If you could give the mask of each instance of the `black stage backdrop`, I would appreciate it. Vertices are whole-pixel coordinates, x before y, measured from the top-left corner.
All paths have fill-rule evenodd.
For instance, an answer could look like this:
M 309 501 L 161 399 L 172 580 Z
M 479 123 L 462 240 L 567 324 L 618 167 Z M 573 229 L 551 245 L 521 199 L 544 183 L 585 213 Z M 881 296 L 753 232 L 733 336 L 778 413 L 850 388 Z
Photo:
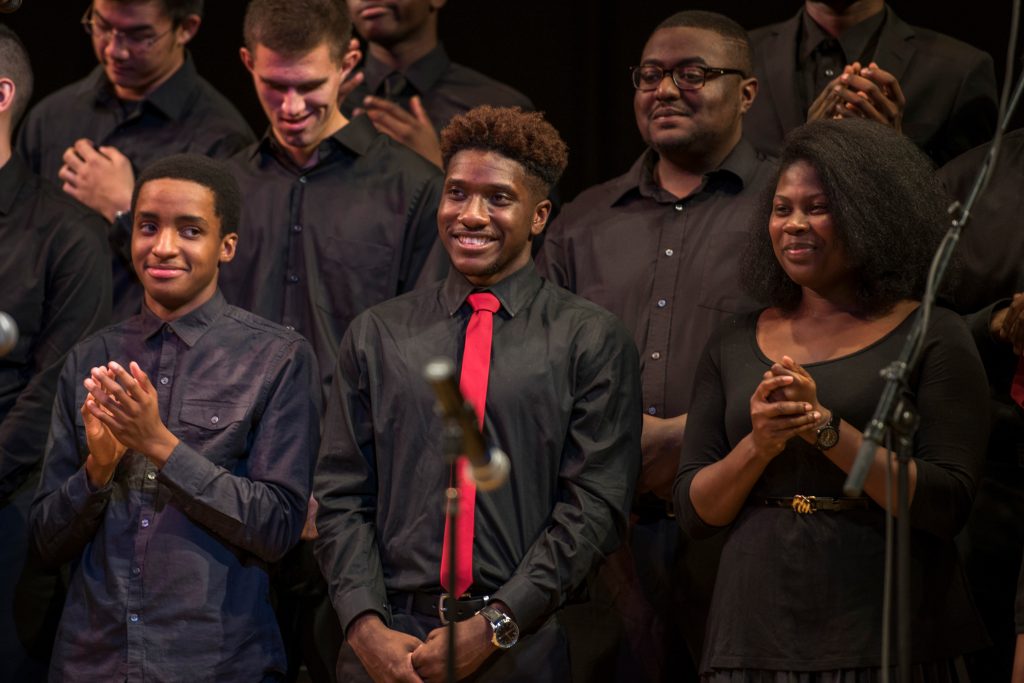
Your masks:
M 628 67 L 637 63 L 645 40 L 657 22 L 682 9 L 708 9 L 731 16 L 748 29 L 788 18 L 801 6 L 800 0 L 753 2 L 737 0 L 683 3 L 664 0 L 450 0 L 441 13 L 440 35 L 451 58 L 511 85 L 527 94 L 558 128 L 570 146 L 570 164 L 560 188 L 566 201 L 587 187 L 624 172 L 643 149 L 634 121 Z M 36 76 L 36 99 L 88 73 L 95 64 L 90 42 L 78 22 L 88 4 L 86 0 L 25 0 L 21 10 L 2 17 L 25 41 L 32 57 Z M 267 126 L 239 56 L 244 0 L 207 0 L 203 25 L 190 46 L 200 72 L 238 106 L 258 134 Z M 996 62 L 997 76 L 1001 83 L 1009 32 L 1010 2 L 937 3 L 923 0 L 896 1 L 889 4 L 907 22 L 951 35 L 989 52 Z

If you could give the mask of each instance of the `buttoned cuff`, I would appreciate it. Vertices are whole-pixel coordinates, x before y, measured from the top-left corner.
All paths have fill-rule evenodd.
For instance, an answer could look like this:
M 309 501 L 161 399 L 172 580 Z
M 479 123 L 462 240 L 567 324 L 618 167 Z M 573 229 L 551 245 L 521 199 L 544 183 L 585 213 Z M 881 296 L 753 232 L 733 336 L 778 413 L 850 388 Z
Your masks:
M 332 596 L 332 602 L 334 606 L 343 630 L 346 634 L 351 623 L 354 619 L 367 612 L 373 612 L 379 615 L 384 623 L 390 628 L 391 624 L 390 608 L 384 596 L 376 595 L 374 591 L 366 587 L 360 587 L 343 594 Z
M 90 482 L 84 465 L 68 479 L 64 490 L 71 507 L 75 514 L 81 517 L 94 517 L 102 511 L 113 490 L 113 479 L 102 487 L 97 489 Z
M 528 630 L 538 622 L 545 615 L 549 601 L 546 594 L 529 581 L 526 577 L 517 573 L 492 596 L 493 600 L 500 601 L 507 605 L 518 626 L 523 630 Z
M 206 485 L 220 470 L 217 466 L 197 453 L 194 449 L 180 440 L 158 473 L 159 480 L 174 490 L 190 498 L 196 497 L 205 489 Z

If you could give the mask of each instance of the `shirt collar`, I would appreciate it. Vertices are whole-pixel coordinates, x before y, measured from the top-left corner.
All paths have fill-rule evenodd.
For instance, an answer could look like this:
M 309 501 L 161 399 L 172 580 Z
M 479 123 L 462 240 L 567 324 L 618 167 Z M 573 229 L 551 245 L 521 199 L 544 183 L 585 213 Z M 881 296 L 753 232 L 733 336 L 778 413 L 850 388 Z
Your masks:
M 401 72 L 418 93 L 425 93 L 432 89 L 448 69 L 451 62 L 442 45 L 439 42 L 435 48 Z M 367 54 L 363 69 L 365 81 L 370 93 L 376 93 L 387 76 L 395 70 L 375 58 L 371 54 Z
M 368 117 L 360 115 L 354 118 L 333 134 L 322 141 L 318 147 L 318 166 L 327 161 L 334 152 L 342 148 L 346 149 L 358 156 L 363 156 L 367 154 L 373 142 L 379 134 Z M 300 169 L 293 164 L 291 159 L 281 147 L 273 133 L 272 127 L 268 126 L 263 136 L 250 155 L 250 161 L 257 159 L 265 160 L 269 158 L 275 159 L 280 163 L 301 173 L 312 169 Z
M 194 346 L 224 312 L 227 308 L 227 304 L 219 288 L 211 299 L 198 308 L 184 316 L 169 323 L 162 320 L 158 317 L 143 303 L 140 321 L 142 336 L 147 339 L 160 332 L 166 325 L 181 339 L 190 347 Z
M 475 291 L 488 291 L 494 294 L 500 301 L 502 308 L 510 317 L 514 317 L 531 303 L 543 283 L 531 259 L 527 265 L 492 286 L 483 288 L 477 287 L 468 281 L 463 275 L 453 268 L 449 269 L 448 275 L 440 290 L 441 301 L 449 316 L 454 316 L 465 302 L 468 295 Z
M 888 9 L 883 10 L 846 30 L 836 39 L 841 47 L 847 63 L 860 59 L 864 54 L 868 46 L 872 42 L 885 20 Z M 799 43 L 800 47 L 800 60 L 805 62 L 822 41 L 833 39 L 802 9 L 802 38 Z
M 181 67 L 154 91 L 148 94 L 143 100 L 142 105 L 148 104 L 171 120 L 181 120 L 191 108 L 196 92 L 199 77 L 190 54 L 186 49 L 184 62 Z M 95 101 L 102 105 L 111 106 L 117 103 L 117 97 L 112 86 L 100 65 L 94 72 L 94 77 L 90 81 L 95 93 Z
M 754 177 L 760 159 L 755 149 L 744 137 L 739 142 L 717 168 L 704 174 L 702 184 L 696 192 L 721 190 L 735 194 L 742 190 Z M 651 199 L 661 203 L 671 203 L 679 200 L 658 185 L 654 176 L 659 154 L 649 147 L 634 164 L 629 171 L 614 183 L 610 206 L 615 206 L 632 194 Z
M 0 169 L 0 213 L 6 215 L 11 212 L 21 188 L 30 175 L 27 166 L 17 153 L 12 153 L 10 158 Z

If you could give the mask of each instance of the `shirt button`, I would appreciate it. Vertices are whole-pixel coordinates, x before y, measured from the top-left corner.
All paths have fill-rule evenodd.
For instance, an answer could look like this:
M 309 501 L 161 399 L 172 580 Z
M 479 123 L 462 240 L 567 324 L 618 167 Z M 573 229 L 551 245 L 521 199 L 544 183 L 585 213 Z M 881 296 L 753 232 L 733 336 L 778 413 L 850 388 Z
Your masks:
M 293 274 L 288 276 L 288 281 L 291 283 L 298 283 L 300 279 L 298 275 Z
M 296 224 L 292 226 L 292 231 L 296 233 L 298 233 L 302 232 L 303 228 L 303 226 L 299 224 Z
M 295 327 L 291 325 L 286 325 L 285 328 L 286 330 L 293 331 L 295 330 Z
M 159 380 L 160 384 L 164 385 L 168 384 L 170 380 L 167 376 L 162 376 Z
M 218 424 L 219 422 L 219 416 L 212 416 L 210 421 L 211 421 L 212 424 Z
M 139 620 L 139 615 L 132 613 L 129 617 L 129 621 L 133 623 L 137 623 Z
M 659 299 L 657 302 L 657 307 L 662 308 L 663 308 L 667 305 L 667 301 L 664 299 Z
M 139 576 L 142 570 L 138 567 L 132 567 L 131 572 L 132 576 Z
M 151 472 L 147 472 L 146 476 L 148 480 L 155 480 L 156 476 L 155 472 L 149 471 Z
M 298 180 L 301 184 L 306 184 L 307 182 L 307 177 L 305 176 L 300 176 Z
M 655 360 L 659 360 L 661 356 L 660 352 L 655 351 L 651 353 L 651 358 Z
M 834 69 L 830 68 L 827 68 L 824 73 L 828 77 L 832 77 L 836 74 L 835 73 Z
M 657 411 L 655 406 L 650 406 L 647 411 L 650 415 L 654 415 L 658 412 Z
M 141 520 L 141 525 L 143 528 L 147 528 L 150 524 L 150 520 L 146 518 L 145 518 Z
M 674 205 L 675 210 L 678 211 L 682 211 L 684 207 L 683 202 L 679 202 Z
M 674 250 L 670 248 L 669 248 L 665 250 L 665 255 L 667 256 L 671 256 L 674 254 Z

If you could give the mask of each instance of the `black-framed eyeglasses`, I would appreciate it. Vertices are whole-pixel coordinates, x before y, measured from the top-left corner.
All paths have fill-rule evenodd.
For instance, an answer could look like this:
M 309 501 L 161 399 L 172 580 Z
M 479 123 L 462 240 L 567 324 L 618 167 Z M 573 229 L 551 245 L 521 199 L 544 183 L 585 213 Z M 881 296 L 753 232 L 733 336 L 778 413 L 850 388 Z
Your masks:
M 649 91 L 657 89 L 666 75 L 671 75 L 672 82 L 679 90 L 697 90 L 702 88 L 708 79 L 723 75 L 735 74 L 746 78 L 746 72 L 736 69 L 711 67 L 695 64 L 681 65 L 668 70 L 656 65 L 647 64 L 631 67 L 632 82 L 636 89 L 642 91 Z
M 143 51 L 152 48 L 156 42 L 172 31 L 173 27 L 159 34 L 153 34 L 150 29 L 145 29 L 122 31 L 114 27 L 100 17 L 94 15 L 92 7 L 86 9 L 81 19 L 81 24 L 87 34 L 104 42 L 120 39 L 121 45 L 131 51 Z

